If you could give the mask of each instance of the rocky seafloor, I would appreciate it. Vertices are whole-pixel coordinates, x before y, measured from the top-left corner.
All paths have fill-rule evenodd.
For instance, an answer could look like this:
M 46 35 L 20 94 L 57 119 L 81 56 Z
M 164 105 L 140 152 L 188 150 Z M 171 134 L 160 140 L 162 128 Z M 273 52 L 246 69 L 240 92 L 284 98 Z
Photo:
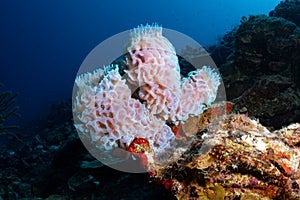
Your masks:
M 178 199 L 217 199 L 215 200 L 227 199 L 300 199 L 300 193 L 300 124 L 297 123 L 273 132 L 269 131 L 266 127 L 262 126 L 259 122 L 250 118 L 243 114 L 229 114 L 218 116 L 212 116 L 205 113 L 206 116 L 202 115 L 197 117 L 193 122 L 183 125 L 183 129 L 192 130 L 196 136 L 192 145 L 179 159 L 169 165 L 155 171 L 153 176 L 158 180 L 165 184 L 170 184 L 169 188 Z M 210 121 L 203 126 L 199 122 L 207 121 Z
M 211 109 L 199 116 L 193 117 L 180 127 L 183 133 L 194 137 L 193 145 L 176 161 L 150 174 L 133 174 L 117 171 L 102 164 L 91 156 L 82 144 L 73 125 L 71 105 L 71 100 L 55 104 L 45 119 L 41 121 L 31 135 L 16 134 L 12 131 L 0 136 L 2 140 L 0 152 L 0 199 L 244 199 L 300 199 L 300 125 L 296 122 L 300 122 L 300 33 L 299 20 L 300 6 L 299 1 L 283 1 L 268 15 L 257 15 L 242 18 L 240 25 L 224 36 L 220 43 L 207 49 L 219 68 L 226 91 L 227 99 L 232 102 L 229 112 L 216 112 L 217 109 Z M 180 67 L 185 72 L 189 66 L 181 59 Z
M 150 199 L 162 197 L 167 199 L 171 196 L 163 187 L 157 184 L 149 183 L 149 178 L 147 174 L 133 174 L 122 172 L 109 168 L 93 158 L 87 151 L 80 140 L 72 122 L 71 101 L 67 101 L 53 105 L 51 112 L 44 120 L 42 120 L 34 135 L 17 139 L 12 135 L 6 135 L 6 144 L 2 144 L 0 151 L 0 199 Z

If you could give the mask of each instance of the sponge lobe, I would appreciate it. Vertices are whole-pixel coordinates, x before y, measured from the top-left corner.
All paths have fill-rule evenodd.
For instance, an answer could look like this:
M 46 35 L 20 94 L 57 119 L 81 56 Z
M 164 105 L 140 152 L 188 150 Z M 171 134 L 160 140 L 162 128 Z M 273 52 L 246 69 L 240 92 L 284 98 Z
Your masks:
M 127 72 L 131 82 L 140 88 L 139 97 L 145 102 L 148 109 L 155 115 L 164 120 L 168 120 L 171 113 L 174 113 L 179 102 L 180 94 L 180 69 L 176 52 L 172 44 L 166 38 L 162 36 L 162 28 L 156 25 L 151 26 L 147 25 L 136 28 L 131 31 L 131 39 L 128 45 L 127 50 L 129 56 L 127 59 L 128 70 Z
M 131 98 L 131 91 L 125 82 L 121 77 L 118 71 L 118 67 L 110 71 L 104 77 L 103 73 L 98 70 L 98 74 L 103 76 L 103 77 L 97 86 L 93 86 L 89 85 L 90 82 L 94 82 L 93 76 L 80 76 L 75 81 L 79 89 L 77 99 L 79 99 L 74 101 L 75 121 L 77 129 L 83 134 L 88 134 L 92 141 L 97 143 L 97 145 L 106 150 L 110 150 L 116 147 L 127 149 L 132 141 L 136 138 L 144 138 L 148 140 L 153 149 L 156 153 L 163 152 L 165 147 L 170 147 L 170 143 L 176 139 L 170 128 L 165 123 L 154 116 L 148 111 L 144 104 L 140 103 L 138 100 Z

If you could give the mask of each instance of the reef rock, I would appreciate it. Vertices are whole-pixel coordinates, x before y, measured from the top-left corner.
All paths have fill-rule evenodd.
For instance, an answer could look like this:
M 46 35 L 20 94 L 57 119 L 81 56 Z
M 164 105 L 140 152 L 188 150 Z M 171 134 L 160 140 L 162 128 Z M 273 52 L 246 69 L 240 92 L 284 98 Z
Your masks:
M 276 128 L 276 129 L 281 128 L 283 124 L 289 124 L 296 121 L 294 120 L 300 117 L 296 108 L 300 108 L 300 95 L 290 79 L 280 75 L 270 75 L 268 76 L 264 76 L 255 82 L 251 88 L 244 92 L 242 96 L 234 100 L 235 104 L 235 109 L 241 111 L 247 112 L 248 115 L 254 116 L 260 119 L 260 122 L 266 126 Z
M 171 191 L 179 199 L 282 199 L 300 199 L 300 166 L 300 123 L 292 124 L 285 128 L 271 132 L 257 121 L 250 118 L 244 115 L 230 114 L 219 117 L 213 120 L 206 129 L 197 132 L 197 137 L 194 143 L 190 149 L 174 163 L 154 172 L 153 177 Z
M 293 122 L 297 122 L 300 118 L 299 113 L 300 103 L 299 105 L 300 67 L 300 45 L 300 30 L 295 23 L 280 17 L 272 17 L 264 15 L 258 15 L 242 18 L 240 25 L 235 33 L 234 48 L 234 52 L 220 68 L 226 90 L 227 98 L 235 103 L 235 110 L 239 112 L 247 113 L 259 119 L 264 126 L 279 128 Z
M 286 19 L 293 22 L 299 26 L 300 24 L 300 1 L 298 0 L 284 0 L 286 1 L 282 1 L 275 7 L 274 11 L 271 11 L 269 15 L 272 16 L 285 18 Z

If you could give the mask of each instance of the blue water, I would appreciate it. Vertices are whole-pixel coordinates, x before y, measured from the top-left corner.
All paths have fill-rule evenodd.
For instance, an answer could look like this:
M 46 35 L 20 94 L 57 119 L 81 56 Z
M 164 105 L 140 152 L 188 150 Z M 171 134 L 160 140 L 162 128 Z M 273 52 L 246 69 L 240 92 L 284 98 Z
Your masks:
M 245 0 L 241 1 L 235 0 L 188 0 L 184 1 L 176 0 L 139 1 L 135 0 L 121 1 L 112 0 L 108 1 L 93 0 L 0 0 L 0 22 L 1 26 L 0 37 L 0 55 L 1 61 L 0 82 L 5 83 L 5 89 L 14 91 L 19 93 L 16 104 L 20 106 L 21 119 L 14 119 L 16 123 L 23 124 L 36 120 L 47 112 L 51 104 L 71 97 L 73 84 L 77 71 L 86 55 L 100 42 L 113 35 L 132 28 L 140 24 L 157 22 L 164 27 L 178 31 L 188 35 L 204 46 L 216 43 L 225 32 L 229 31 L 238 24 L 242 16 L 247 16 L 251 14 L 267 14 L 281 1 L 277 0 Z

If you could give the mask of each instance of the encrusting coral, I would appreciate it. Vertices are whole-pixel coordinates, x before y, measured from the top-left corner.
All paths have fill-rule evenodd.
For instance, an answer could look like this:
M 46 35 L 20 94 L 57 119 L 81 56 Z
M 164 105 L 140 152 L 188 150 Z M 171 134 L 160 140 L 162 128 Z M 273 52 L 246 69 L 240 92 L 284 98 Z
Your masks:
M 251 119 L 245 115 L 236 114 L 220 115 L 211 115 L 218 110 L 214 108 L 198 116 L 198 120 L 188 126 L 192 129 L 197 137 L 189 149 L 176 161 L 156 171 L 152 175 L 156 181 L 162 184 L 174 194 L 178 199 L 204 199 L 208 200 L 223 199 L 295 199 L 300 199 L 300 123 L 290 125 L 277 131 L 271 132 L 255 120 Z M 203 121 L 211 121 L 203 126 Z
M 164 157 L 167 152 L 173 152 L 176 147 L 176 138 L 171 128 L 167 123 L 186 120 L 191 115 L 196 115 L 200 113 L 215 100 L 220 82 L 218 74 L 209 67 L 205 66 L 195 71 L 190 72 L 187 78 L 180 79 L 180 70 L 175 50 L 173 46 L 162 34 L 162 27 L 155 25 L 147 25 L 136 28 L 131 31 L 129 43 L 126 50 L 127 60 L 125 73 L 128 75 L 128 84 L 121 76 L 119 72 L 118 66 L 110 66 L 80 75 L 76 78 L 75 83 L 77 87 L 77 91 L 73 103 L 73 112 L 75 125 L 79 133 L 83 135 L 96 144 L 99 149 L 110 150 L 117 148 L 145 153 L 150 163 L 159 163 L 159 160 Z M 138 88 L 138 94 L 136 98 L 132 98 L 132 94 L 131 87 Z M 166 157 L 172 157 L 172 154 Z
M 18 128 L 18 126 L 12 125 L 5 125 L 5 121 L 10 117 L 14 115 L 17 116 L 19 116 L 18 112 L 17 114 L 18 108 L 17 106 L 12 107 L 14 104 L 15 103 L 17 94 L 11 94 L 13 93 L 9 91 L 5 91 L 5 92 L 0 93 L 0 135 L 3 135 L 8 134 L 9 130 L 16 129 Z M 0 87 L 4 86 L 2 85 L 4 84 L 0 84 Z

